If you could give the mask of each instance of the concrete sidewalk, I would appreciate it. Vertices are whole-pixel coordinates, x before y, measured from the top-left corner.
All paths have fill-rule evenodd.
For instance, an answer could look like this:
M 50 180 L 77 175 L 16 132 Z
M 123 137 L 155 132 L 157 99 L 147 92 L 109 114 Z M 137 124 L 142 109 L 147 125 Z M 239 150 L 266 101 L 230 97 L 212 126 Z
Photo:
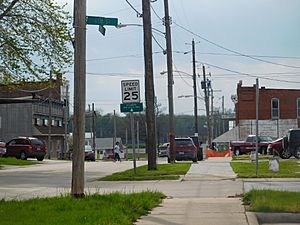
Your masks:
M 194 194 L 194 196 L 184 197 L 184 192 L 189 191 L 186 189 L 182 189 L 179 196 L 174 195 L 170 198 L 166 198 L 160 206 L 156 208 L 148 215 L 141 218 L 135 225 L 220 225 L 249 225 L 246 215 L 244 207 L 241 202 L 241 199 L 234 196 L 236 194 L 242 194 L 242 185 L 236 185 L 234 181 L 235 177 L 236 177 L 231 168 L 229 163 L 232 158 L 210 158 L 192 165 L 186 176 L 182 180 L 183 183 L 193 184 L 194 187 L 201 187 L 205 183 L 207 186 L 205 191 L 207 196 L 200 194 Z M 230 191 L 224 192 L 222 183 L 224 183 L 224 180 L 230 180 L 225 184 L 230 185 L 235 192 Z M 195 190 L 195 193 L 203 193 L 203 190 Z M 199 185 L 195 185 L 195 183 L 199 183 Z

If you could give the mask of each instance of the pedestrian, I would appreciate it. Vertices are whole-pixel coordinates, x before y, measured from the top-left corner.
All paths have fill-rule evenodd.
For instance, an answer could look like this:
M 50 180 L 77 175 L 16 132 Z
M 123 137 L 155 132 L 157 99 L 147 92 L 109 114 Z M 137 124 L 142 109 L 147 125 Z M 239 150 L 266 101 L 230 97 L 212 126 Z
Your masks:
M 114 149 L 114 160 L 116 161 L 120 161 L 121 163 L 121 159 L 120 155 L 121 157 L 121 152 L 119 144 L 119 142 L 117 141 L 115 146 Z

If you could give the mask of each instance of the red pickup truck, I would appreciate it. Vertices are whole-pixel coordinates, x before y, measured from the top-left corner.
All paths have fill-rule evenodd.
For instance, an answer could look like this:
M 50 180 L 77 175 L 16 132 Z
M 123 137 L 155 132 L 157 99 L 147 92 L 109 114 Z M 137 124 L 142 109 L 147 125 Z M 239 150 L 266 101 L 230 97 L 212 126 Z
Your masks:
M 247 154 L 251 152 L 256 150 L 256 135 L 249 135 L 245 141 L 234 141 L 230 142 L 230 146 L 231 152 L 232 150 L 235 155 Z M 269 143 L 273 142 L 273 138 L 269 136 L 258 136 L 258 147 L 259 153 L 263 154 L 267 154 L 267 150 Z

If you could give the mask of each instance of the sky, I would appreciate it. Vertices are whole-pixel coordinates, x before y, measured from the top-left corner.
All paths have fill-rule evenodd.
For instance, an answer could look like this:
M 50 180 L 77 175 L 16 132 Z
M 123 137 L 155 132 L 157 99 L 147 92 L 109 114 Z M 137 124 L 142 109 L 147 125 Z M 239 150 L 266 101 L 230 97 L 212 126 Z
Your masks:
M 241 79 L 244 86 L 252 86 L 259 77 L 259 85 L 268 88 L 287 88 L 300 89 L 300 16 L 299 12 L 300 0 L 173 0 L 169 0 L 169 6 L 172 23 L 171 27 L 173 58 L 174 77 L 173 96 L 175 114 L 180 115 L 184 114 L 193 115 L 194 104 L 192 97 L 179 98 L 177 97 L 193 95 L 192 66 L 191 42 L 194 38 L 196 44 L 197 78 L 199 102 L 198 100 L 199 115 L 204 114 L 204 101 L 200 99 L 204 94 L 200 84 L 202 79 L 202 65 L 206 66 L 206 73 L 211 80 L 215 95 L 214 104 L 217 109 L 222 107 L 222 96 L 224 96 L 226 109 L 234 109 L 234 105 L 230 97 L 236 93 L 237 84 Z M 87 5 L 87 15 L 118 18 L 120 23 L 129 25 L 123 28 L 107 27 L 105 37 L 99 32 L 97 26 L 87 25 L 87 77 L 86 96 L 87 104 L 95 103 L 95 107 L 103 113 L 112 113 L 114 109 L 120 114 L 121 92 L 121 80 L 140 80 L 141 90 L 141 101 L 145 100 L 144 85 L 144 67 L 142 18 L 137 17 L 137 11 L 142 13 L 142 0 L 128 0 L 133 8 L 124 0 L 88 0 Z M 167 82 L 167 74 L 161 75 L 161 71 L 166 71 L 166 55 L 162 54 L 166 47 L 164 35 L 154 30 L 166 31 L 161 21 L 164 16 L 163 0 L 157 0 L 151 4 L 152 23 L 154 39 L 153 44 L 153 51 L 155 94 L 165 113 L 168 113 Z M 72 16 L 73 0 L 55 0 L 60 4 L 68 4 L 64 7 Z M 71 96 L 73 96 L 73 68 L 65 75 L 70 81 Z

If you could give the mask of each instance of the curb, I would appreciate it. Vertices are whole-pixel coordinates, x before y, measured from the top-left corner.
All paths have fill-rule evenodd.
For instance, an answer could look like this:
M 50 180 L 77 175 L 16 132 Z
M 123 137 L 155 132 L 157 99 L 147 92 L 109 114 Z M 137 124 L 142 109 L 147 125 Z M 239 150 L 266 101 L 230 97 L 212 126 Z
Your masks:
M 257 218 L 255 213 L 251 212 L 246 212 L 246 218 L 249 225 L 259 225 Z

